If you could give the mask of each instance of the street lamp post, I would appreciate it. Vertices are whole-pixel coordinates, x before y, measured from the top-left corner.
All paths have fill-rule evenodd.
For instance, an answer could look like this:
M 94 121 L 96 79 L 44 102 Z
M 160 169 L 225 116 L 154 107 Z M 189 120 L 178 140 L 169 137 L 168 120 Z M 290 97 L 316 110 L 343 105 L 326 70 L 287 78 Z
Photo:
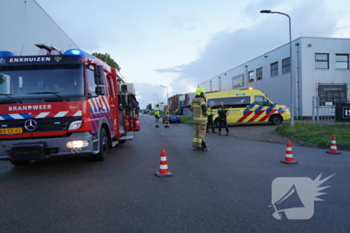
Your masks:
M 163 87 L 167 89 L 167 106 L 170 107 L 169 105 L 168 96 L 168 87 L 166 86 L 160 85 L 160 87 Z
M 158 99 L 158 95 L 156 94 L 152 94 L 157 96 L 157 103 L 156 104 L 160 103 L 159 102 Z
M 294 113 L 293 94 L 293 90 L 292 69 L 292 48 L 291 31 L 291 19 L 289 15 L 285 13 L 268 10 L 261 10 L 260 13 L 275 14 L 280 14 L 288 17 L 289 21 L 289 36 L 290 54 L 290 85 L 291 103 L 291 126 L 295 125 L 294 124 Z

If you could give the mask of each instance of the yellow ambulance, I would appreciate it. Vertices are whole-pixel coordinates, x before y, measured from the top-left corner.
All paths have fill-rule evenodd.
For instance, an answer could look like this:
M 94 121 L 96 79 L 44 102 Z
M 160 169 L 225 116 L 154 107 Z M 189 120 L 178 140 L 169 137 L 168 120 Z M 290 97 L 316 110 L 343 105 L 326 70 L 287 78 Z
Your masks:
M 269 122 L 275 125 L 277 125 L 286 120 L 290 120 L 290 109 L 283 105 L 274 104 L 263 92 L 257 90 L 251 89 L 246 90 L 237 90 L 207 93 L 206 95 L 207 103 L 209 103 L 211 107 L 213 116 L 213 121 L 215 125 L 218 125 L 218 117 L 217 110 L 220 106 L 220 102 L 224 100 L 224 106 L 228 109 L 229 113 L 227 121 L 228 124 L 237 123 L 254 123 Z

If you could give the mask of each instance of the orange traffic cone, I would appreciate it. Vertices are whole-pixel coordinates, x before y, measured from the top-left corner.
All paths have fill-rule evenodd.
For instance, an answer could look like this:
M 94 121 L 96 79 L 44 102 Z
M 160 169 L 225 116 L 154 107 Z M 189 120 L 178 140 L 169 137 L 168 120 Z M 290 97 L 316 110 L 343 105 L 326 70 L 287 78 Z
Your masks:
M 287 145 L 285 157 L 285 160 L 280 161 L 283 163 L 290 164 L 295 164 L 297 163 L 293 158 L 292 148 L 290 140 L 289 142 L 288 140 Z
M 325 152 L 328 152 L 326 153 L 335 154 L 340 154 L 342 153 L 338 152 L 336 142 L 336 138 L 333 134 L 332 136 L 330 148 L 330 150 Z
M 154 174 L 158 177 L 162 177 L 171 176 L 174 174 L 172 173 L 168 170 L 168 166 L 167 161 L 165 149 L 161 149 L 160 166 L 159 172 L 158 172 Z

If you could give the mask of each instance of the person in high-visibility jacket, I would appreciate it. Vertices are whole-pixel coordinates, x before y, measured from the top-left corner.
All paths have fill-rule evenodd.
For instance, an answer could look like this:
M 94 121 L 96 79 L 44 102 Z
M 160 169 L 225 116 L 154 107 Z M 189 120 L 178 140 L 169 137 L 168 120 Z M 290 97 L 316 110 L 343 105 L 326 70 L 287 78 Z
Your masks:
M 209 129 L 210 126 L 212 130 L 212 133 L 215 133 L 214 125 L 213 120 L 213 116 L 211 108 L 209 102 L 207 105 L 207 115 L 208 117 L 207 122 L 206 133 L 209 133 L 208 129 Z
M 196 89 L 196 95 L 191 104 L 190 109 L 193 113 L 194 136 L 192 141 L 192 145 L 193 149 L 196 149 L 204 151 L 209 151 L 209 150 L 205 142 L 206 130 L 207 113 L 207 109 L 205 95 L 206 90 L 204 88 L 200 87 Z
M 163 127 L 168 128 L 170 127 L 169 116 L 170 118 L 170 111 L 168 107 L 169 106 L 165 106 L 164 115 L 164 119 L 163 117 L 165 125 L 165 126 Z
M 154 110 L 154 114 L 156 119 L 156 127 L 160 127 L 158 126 L 160 115 L 159 105 L 157 104 Z

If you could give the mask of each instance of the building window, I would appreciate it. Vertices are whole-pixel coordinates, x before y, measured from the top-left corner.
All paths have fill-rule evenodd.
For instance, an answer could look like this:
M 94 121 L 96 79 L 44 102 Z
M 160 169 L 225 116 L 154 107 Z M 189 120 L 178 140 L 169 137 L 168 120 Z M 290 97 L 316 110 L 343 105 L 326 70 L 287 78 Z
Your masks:
M 249 82 L 253 82 L 254 80 L 254 71 L 250 71 L 248 74 L 249 78 Z
M 338 69 L 349 69 L 349 55 L 347 54 L 336 54 L 336 61 L 335 68 Z
M 290 72 L 290 58 L 285 58 L 287 59 L 283 59 L 282 62 L 282 73 L 286 73 Z
M 315 56 L 315 68 L 318 69 L 329 69 L 329 54 L 323 53 L 316 53 Z
M 259 68 L 256 70 L 256 74 L 257 80 L 261 80 L 263 77 L 262 68 L 263 67 Z
M 273 76 L 277 76 L 278 74 L 278 62 L 274 62 L 276 63 L 272 63 L 271 66 L 271 78 Z

